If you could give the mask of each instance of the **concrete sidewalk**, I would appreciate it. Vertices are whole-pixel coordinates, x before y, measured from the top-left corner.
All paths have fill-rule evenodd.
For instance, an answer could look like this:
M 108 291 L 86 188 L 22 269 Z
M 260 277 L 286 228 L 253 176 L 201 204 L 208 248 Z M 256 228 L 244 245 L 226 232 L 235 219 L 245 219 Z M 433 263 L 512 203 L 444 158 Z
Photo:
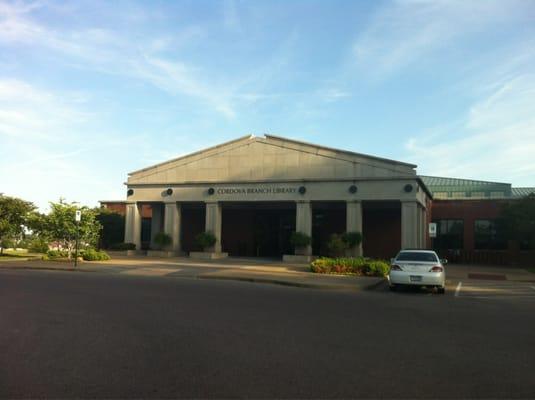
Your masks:
M 274 260 L 229 258 L 224 260 L 193 260 L 184 257 L 168 258 L 126 257 L 117 256 L 112 260 L 100 262 L 81 262 L 75 269 L 72 263 L 63 261 L 21 260 L 0 262 L 0 268 L 42 270 L 50 270 L 122 274 L 126 276 L 156 276 L 160 277 L 229 280 L 274 284 L 306 288 L 335 290 L 356 291 L 374 288 L 384 282 L 384 278 L 316 274 L 309 272 L 309 265 L 290 265 Z

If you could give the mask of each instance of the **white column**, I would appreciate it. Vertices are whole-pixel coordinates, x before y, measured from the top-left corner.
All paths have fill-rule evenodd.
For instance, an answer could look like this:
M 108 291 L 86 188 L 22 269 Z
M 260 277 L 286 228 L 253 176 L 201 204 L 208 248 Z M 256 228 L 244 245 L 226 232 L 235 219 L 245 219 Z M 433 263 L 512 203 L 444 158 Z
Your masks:
M 205 230 L 208 232 L 212 232 L 216 238 L 216 242 L 212 249 L 208 249 L 208 251 L 219 253 L 222 251 L 221 240 L 222 214 L 222 210 L 221 205 L 217 202 L 206 202 L 206 224 Z
M 164 224 L 164 232 L 169 235 L 172 239 L 172 250 L 178 253 L 182 252 L 181 251 L 180 235 L 181 217 L 181 205 L 175 202 L 170 203 L 165 203 Z
M 310 201 L 298 201 L 296 205 L 296 232 L 300 232 L 307 235 L 311 237 L 312 235 L 312 210 L 311 206 Z M 312 249 L 311 244 L 304 249 L 304 255 L 312 255 Z
M 346 232 L 358 232 L 362 234 L 362 206 L 360 201 L 348 201 L 346 204 Z M 350 248 L 351 256 L 362 256 L 362 242 L 359 245 L 352 249 Z
M 417 202 L 413 201 L 401 202 L 401 245 L 403 249 L 412 248 L 418 248 L 418 207 Z
M 162 231 L 162 217 L 163 209 L 162 204 L 151 204 L 152 211 L 151 224 L 151 248 L 153 249 L 158 248 L 154 240 L 156 235 Z
M 421 246 L 422 250 L 427 248 L 427 229 L 428 231 L 427 215 L 426 208 L 422 207 L 420 207 L 421 217 Z
M 141 250 L 141 204 L 133 202 L 131 203 L 127 203 L 126 207 L 125 226 L 125 243 L 134 243 L 136 246 L 136 250 Z

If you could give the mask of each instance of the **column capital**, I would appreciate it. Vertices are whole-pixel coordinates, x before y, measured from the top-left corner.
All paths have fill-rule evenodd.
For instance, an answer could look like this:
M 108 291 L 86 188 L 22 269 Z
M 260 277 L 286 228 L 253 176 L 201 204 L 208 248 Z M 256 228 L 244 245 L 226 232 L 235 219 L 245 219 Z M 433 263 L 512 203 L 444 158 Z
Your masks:
M 294 202 L 303 204 L 310 203 L 310 200 L 297 200 Z

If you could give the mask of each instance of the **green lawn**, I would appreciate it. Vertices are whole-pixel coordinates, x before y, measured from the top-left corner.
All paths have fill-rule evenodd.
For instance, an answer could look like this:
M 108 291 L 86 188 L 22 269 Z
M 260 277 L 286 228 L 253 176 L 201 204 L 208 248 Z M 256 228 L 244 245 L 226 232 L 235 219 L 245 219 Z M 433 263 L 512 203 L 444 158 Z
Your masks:
M 527 267 L 529 268 L 525 268 L 528 272 L 535 273 L 535 267 Z
M 23 249 L 19 250 L 7 250 L 6 248 L 0 256 L 2 260 L 17 259 L 24 259 L 40 257 L 43 255 L 39 253 L 31 253 L 26 250 Z

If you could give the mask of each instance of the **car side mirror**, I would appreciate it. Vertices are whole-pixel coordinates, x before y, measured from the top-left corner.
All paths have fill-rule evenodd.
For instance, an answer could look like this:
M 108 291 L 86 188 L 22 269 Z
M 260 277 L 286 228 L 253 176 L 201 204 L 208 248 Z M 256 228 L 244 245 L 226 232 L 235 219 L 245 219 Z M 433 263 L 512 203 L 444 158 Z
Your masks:
M 448 263 L 448 260 L 446 259 L 442 259 L 440 260 L 443 265 L 444 265 Z

